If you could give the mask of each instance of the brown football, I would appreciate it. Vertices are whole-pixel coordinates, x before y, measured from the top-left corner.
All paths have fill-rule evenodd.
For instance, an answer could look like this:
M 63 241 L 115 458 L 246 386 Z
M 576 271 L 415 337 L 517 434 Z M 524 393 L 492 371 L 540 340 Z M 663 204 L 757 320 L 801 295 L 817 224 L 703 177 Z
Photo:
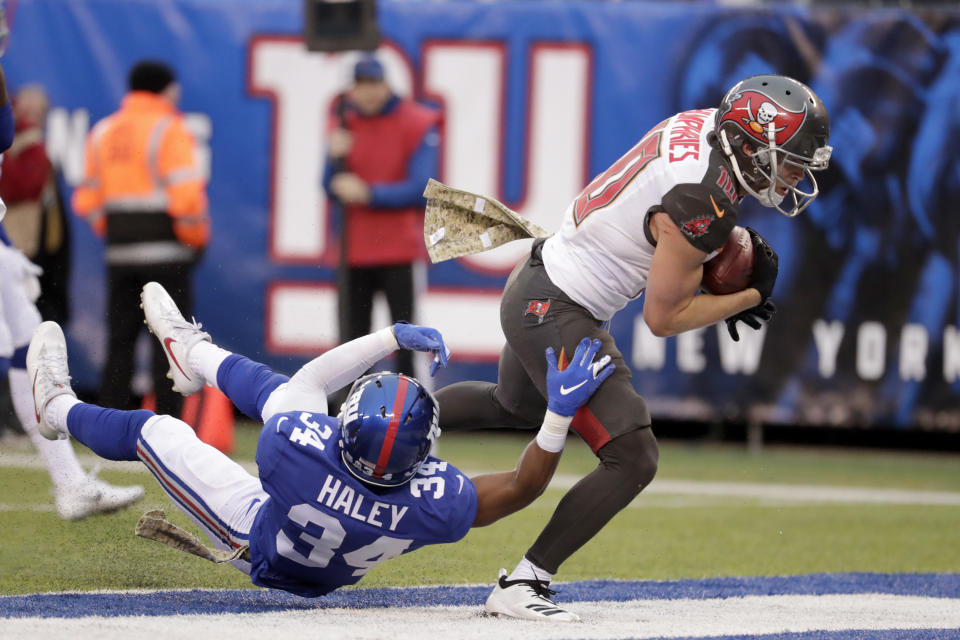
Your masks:
M 703 265 L 703 275 L 700 287 L 706 292 L 717 295 L 723 295 L 740 291 L 748 287 L 751 279 L 754 263 L 753 246 L 748 232 L 743 227 L 735 226 L 732 230 L 724 246 L 719 253 Z

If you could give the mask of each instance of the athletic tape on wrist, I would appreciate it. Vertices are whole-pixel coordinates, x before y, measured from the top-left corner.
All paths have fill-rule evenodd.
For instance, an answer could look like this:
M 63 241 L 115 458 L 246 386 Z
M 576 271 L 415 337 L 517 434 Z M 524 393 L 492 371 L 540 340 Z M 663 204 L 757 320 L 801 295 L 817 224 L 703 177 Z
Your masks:
M 536 437 L 537 444 L 546 451 L 554 453 L 562 451 L 572 419 L 572 417 L 562 416 L 551 411 L 547 410 L 541 427 Z

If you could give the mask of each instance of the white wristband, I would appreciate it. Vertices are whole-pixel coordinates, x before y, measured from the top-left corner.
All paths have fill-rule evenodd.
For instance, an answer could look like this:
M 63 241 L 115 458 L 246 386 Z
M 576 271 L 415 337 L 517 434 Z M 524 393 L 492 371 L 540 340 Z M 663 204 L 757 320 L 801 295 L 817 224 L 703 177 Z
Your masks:
M 553 453 L 558 453 L 564 448 L 565 442 L 570 425 L 572 421 L 572 417 L 562 416 L 551 411 L 547 410 L 544 416 L 542 425 L 536 437 L 536 442 L 541 449 Z
M 381 339 L 383 346 L 393 351 L 398 349 L 399 345 L 392 326 L 380 330 L 377 332 Z

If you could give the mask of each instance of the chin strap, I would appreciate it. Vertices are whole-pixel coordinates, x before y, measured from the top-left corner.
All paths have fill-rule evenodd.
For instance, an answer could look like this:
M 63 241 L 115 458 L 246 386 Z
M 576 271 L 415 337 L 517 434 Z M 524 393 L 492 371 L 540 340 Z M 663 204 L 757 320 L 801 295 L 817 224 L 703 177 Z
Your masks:
M 777 161 L 777 155 L 774 148 L 759 150 L 767 153 L 772 172 L 769 186 L 759 192 L 751 187 L 742 173 L 732 148 L 726 136 L 726 132 L 721 130 L 718 135 L 723 153 L 729 158 L 735 175 L 739 183 L 747 193 L 757 199 L 763 206 L 776 209 L 788 217 L 794 217 L 802 211 L 815 199 L 819 192 L 816 179 L 808 169 L 804 169 L 805 175 L 812 181 L 813 191 L 802 205 L 799 200 L 795 189 L 788 189 L 793 198 L 793 207 L 789 210 L 783 209 L 780 205 L 785 197 L 776 192 L 777 173 L 779 169 Z M 769 135 L 774 135 L 773 123 L 769 123 Z
M 725 130 L 720 130 L 719 135 L 722 151 L 730 160 L 734 173 L 740 184 L 748 194 L 759 200 L 765 206 L 771 207 L 776 205 L 766 203 L 771 203 L 775 202 L 776 193 L 775 186 L 775 181 L 772 181 L 763 194 L 762 194 L 751 187 L 742 173 L 731 145 L 727 139 Z M 768 150 L 762 150 L 768 152 L 767 155 L 771 157 L 771 168 L 776 169 L 776 154 Z

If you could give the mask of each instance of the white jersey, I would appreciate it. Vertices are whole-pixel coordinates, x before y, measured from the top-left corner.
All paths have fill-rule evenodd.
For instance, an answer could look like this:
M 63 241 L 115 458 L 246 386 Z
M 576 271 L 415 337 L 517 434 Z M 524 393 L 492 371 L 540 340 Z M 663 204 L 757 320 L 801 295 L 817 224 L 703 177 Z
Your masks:
M 599 320 L 605 321 L 644 291 L 655 248 L 648 226 L 649 215 L 659 211 L 667 212 L 695 247 L 708 254 L 723 246 L 737 219 L 738 201 L 734 175 L 719 150 L 707 141 L 713 131 L 716 108 L 682 112 L 662 122 L 644 136 L 633 148 L 587 186 L 565 211 L 560 230 L 544 242 L 542 257 L 547 274 L 555 285 Z
M 29 268 L 30 264 L 27 258 L 9 242 L 5 230 L 0 229 L 0 358 L 11 358 L 16 350 L 29 344 L 34 331 L 41 321 L 41 316 L 34 303 L 39 292 L 37 277 Z M 0 198 L 0 222 L 7 211 L 5 203 Z M 4 155 L 0 154 L 0 165 Z

